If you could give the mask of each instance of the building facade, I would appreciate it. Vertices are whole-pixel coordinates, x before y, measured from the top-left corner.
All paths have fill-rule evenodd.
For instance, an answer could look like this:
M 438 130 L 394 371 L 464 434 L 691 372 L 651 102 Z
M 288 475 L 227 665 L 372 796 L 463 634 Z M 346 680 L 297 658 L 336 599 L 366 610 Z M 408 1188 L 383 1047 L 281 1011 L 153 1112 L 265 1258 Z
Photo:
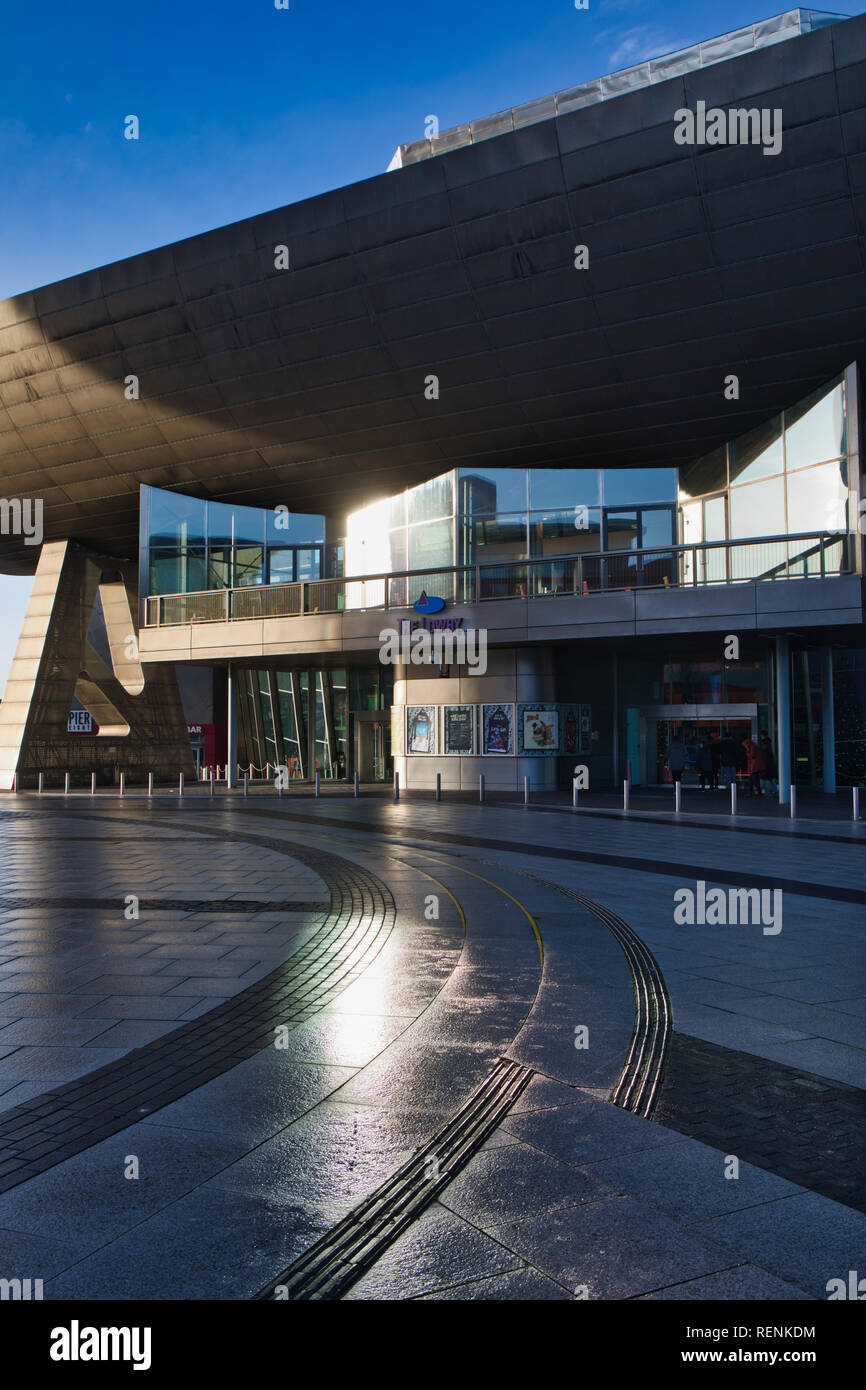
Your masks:
M 0 306 L 0 453 L 8 493 L 45 503 L 41 549 L 4 525 L 0 564 L 11 573 L 37 566 L 34 591 L 0 716 L 0 777 L 5 788 L 47 778 L 200 772 L 216 761 L 300 781 L 399 778 L 403 787 L 505 788 L 569 786 L 578 766 L 591 787 L 664 784 L 669 742 L 684 741 L 693 771 L 705 738 L 770 736 L 782 782 L 833 790 L 866 778 L 866 659 L 860 447 L 861 378 L 866 352 L 866 21 L 800 10 L 398 151 L 388 174 L 26 295 Z M 678 114 L 734 108 L 750 141 L 680 140 Z M 781 138 L 762 147 L 761 112 L 779 113 Z M 91 715 L 92 739 L 69 729 L 69 710 Z

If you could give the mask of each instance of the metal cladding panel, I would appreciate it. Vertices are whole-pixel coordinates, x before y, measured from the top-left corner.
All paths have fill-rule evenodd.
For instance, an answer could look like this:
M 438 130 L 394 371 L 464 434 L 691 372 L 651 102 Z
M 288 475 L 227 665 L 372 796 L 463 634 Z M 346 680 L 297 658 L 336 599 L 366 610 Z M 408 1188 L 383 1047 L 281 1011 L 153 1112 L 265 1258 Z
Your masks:
M 866 352 L 866 17 L 834 23 L 802 10 L 701 46 L 701 56 L 675 55 L 450 134 L 407 167 L 0 302 L 0 493 L 44 499 L 45 540 L 72 537 L 120 558 L 136 555 L 140 482 L 238 502 L 338 515 L 455 466 L 644 466 L 685 462 L 792 404 Z M 699 100 L 726 107 L 778 107 L 783 113 L 783 149 L 769 157 L 757 146 L 680 146 L 673 139 L 674 111 Z M 32 573 L 38 548 L 0 534 L 0 570 Z M 734 369 L 740 377 L 740 400 L 723 401 L 723 375 Z M 139 376 L 140 400 L 124 400 L 124 379 Z M 590 269 L 574 269 L 574 247 L 589 246 Z M 439 400 L 424 399 L 425 377 L 439 376 Z M 289 247 L 290 269 L 275 269 L 275 247 Z

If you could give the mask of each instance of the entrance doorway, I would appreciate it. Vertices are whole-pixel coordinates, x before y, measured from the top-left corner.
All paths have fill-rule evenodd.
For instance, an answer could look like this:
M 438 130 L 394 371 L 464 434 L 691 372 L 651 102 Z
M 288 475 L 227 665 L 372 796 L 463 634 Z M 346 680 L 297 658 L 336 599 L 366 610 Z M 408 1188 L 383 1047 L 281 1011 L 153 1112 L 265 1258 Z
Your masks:
M 642 785 L 664 785 L 672 782 L 665 761 L 670 743 L 676 738 L 685 745 L 689 757 L 682 781 L 686 785 L 699 785 L 699 754 L 702 742 L 711 735 L 716 744 L 729 735 L 738 745 L 747 737 L 758 738 L 758 706 L 754 704 L 729 705 L 659 706 L 643 709 L 640 714 L 640 757 Z
M 370 712 L 354 713 L 354 764 L 361 782 L 382 782 L 388 779 L 390 728 L 389 716 L 384 711 L 374 713 Z

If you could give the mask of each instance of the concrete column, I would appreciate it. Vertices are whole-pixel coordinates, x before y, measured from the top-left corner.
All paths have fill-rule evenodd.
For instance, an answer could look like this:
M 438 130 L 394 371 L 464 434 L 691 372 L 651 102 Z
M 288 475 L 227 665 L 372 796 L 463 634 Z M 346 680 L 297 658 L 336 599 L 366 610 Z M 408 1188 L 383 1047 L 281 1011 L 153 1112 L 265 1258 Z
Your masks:
M 833 654 L 831 647 L 825 646 L 821 652 L 822 674 L 822 719 L 823 741 L 823 788 L 826 793 L 836 793 L 834 702 Z
M 776 729 L 779 795 L 779 804 L 787 804 L 790 797 L 791 773 L 791 690 L 789 645 L 787 637 L 779 636 L 775 640 L 776 714 Z
M 237 681 L 233 667 L 230 663 L 227 668 L 227 760 L 226 779 L 227 787 L 235 787 L 237 779 L 237 756 L 238 752 L 237 729 Z

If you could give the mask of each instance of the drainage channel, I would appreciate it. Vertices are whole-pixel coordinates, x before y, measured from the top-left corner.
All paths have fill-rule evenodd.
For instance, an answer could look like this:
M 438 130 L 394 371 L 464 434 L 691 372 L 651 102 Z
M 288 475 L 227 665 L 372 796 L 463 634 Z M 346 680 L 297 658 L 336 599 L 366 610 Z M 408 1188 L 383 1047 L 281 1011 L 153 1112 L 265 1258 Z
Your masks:
M 531 1080 L 534 1071 L 503 1058 L 469 1100 L 433 1138 L 361 1204 L 255 1297 L 262 1301 L 338 1300 L 353 1285 L 453 1179 L 484 1143 Z
M 635 993 L 635 1024 L 630 1047 L 623 1069 L 610 1097 L 611 1103 L 646 1118 L 651 1118 L 657 1101 L 672 1033 L 672 1013 L 670 1001 L 661 969 L 644 942 L 623 919 L 609 909 L 575 890 L 520 869 L 509 870 L 545 886 L 574 902 L 602 922 L 615 938 L 623 951 L 632 974 Z

